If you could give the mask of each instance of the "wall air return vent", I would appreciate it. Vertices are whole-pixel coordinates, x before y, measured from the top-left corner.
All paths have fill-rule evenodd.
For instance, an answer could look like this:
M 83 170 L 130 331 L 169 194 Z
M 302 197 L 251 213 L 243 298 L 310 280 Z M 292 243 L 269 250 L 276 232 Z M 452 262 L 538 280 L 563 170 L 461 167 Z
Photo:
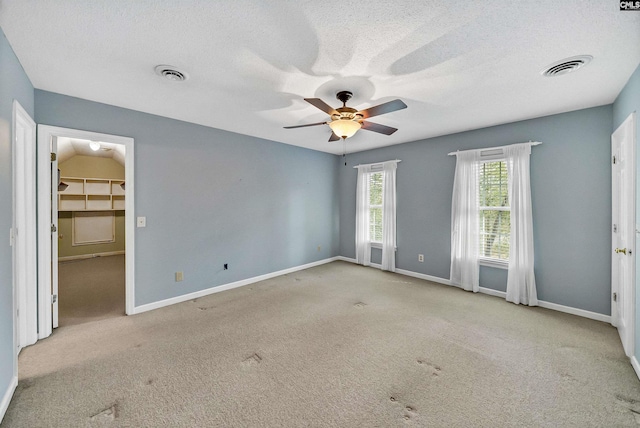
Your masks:
M 541 73 L 544 76 L 550 77 L 562 75 L 573 72 L 586 65 L 594 58 L 589 55 L 581 55 L 564 59 L 556 62 L 544 69 Z
M 157 65 L 155 69 L 156 74 L 165 78 L 172 81 L 178 81 L 178 82 L 187 80 L 188 76 L 185 72 L 181 71 L 175 67 L 168 65 Z

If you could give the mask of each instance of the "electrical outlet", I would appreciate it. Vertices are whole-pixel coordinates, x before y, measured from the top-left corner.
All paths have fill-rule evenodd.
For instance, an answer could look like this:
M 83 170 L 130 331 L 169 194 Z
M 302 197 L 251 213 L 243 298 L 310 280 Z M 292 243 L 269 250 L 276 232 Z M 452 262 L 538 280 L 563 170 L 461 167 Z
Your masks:
M 223 267 L 224 267 L 224 270 L 227 270 L 228 269 L 228 265 L 226 262 Z
M 422 263 L 423 261 L 424 263 L 424 256 L 423 254 L 419 254 L 418 257 L 418 261 Z
M 317 251 L 320 252 L 321 250 L 321 245 L 318 245 L 317 247 Z
M 175 281 L 178 282 L 184 281 L 182 280 L 184 279 L 183 272 L 181 271 L 177 271 L 179 272 L 175 272 Z

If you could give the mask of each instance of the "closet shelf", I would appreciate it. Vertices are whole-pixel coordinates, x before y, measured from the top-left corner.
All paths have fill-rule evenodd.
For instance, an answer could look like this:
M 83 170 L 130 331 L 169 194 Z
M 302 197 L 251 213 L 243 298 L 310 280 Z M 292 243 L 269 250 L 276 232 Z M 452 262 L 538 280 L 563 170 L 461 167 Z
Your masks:
M 125 210 L 125 190 L 122 188 L 125 180 L 119 179 L 105 179 L 91 178 L 69 177 L 61 177 L 61 181 L 69 186 L 66 189 L 58 192 L 58 211 L 100 211 Z

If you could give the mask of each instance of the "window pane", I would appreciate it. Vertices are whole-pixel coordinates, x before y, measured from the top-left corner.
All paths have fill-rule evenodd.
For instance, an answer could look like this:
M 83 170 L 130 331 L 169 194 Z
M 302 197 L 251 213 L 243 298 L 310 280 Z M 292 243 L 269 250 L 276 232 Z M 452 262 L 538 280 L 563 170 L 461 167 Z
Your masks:
M 382 196 L 383 186 L 382 188 L 383 177 L 382 173 L 373 173 L 369 175 L 369 187 L 370 191 L 369 196 L 369 201 L 370 205 L 382 205 Z
M 383 192 L 383 176 L 382 171 L 378 173 L 373 173 L 369 174 L 369 213 L 370 217 L 369 230 L 369 239 L 373 242 L 382 242 L 382 214 Z
M 508 206 L 507 171 L 506 164 L 503 160 L 498 162 L 488 162 L 480 164 L 479 177 L 479 202 L 480 206 L 489 207 L 501 207 Z
M 480 224 L 480 256 L 508 261 L 509 253 L 510 225 L 510 216 L 508 196 L 508 187 L 506 162 L 502 161 L 488 162 L 480 164 L 478 181 Z
M 378 242 L 382 242 L 382 208 L 379 207 L 375 208 L 370 208 L 369 212 L 370 218 L 370 223 L 369 236 L 371 241 Z
M 495 258 L 503 260 L 508 260 L 509 255 L 510 211 L 482 210 L 480 212 L 480 255 L 484 257 Z

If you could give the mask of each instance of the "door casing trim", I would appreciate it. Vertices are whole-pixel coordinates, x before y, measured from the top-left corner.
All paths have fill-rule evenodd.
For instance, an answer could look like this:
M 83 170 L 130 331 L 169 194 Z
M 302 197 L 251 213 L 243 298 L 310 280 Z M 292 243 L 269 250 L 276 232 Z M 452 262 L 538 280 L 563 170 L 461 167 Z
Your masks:
M 52 325 L 51 318 L 52 314 L 51 277 L 51 224 L 50 220 L 51 206 L 51 175 L 50 171 L 51 155 L 51 138 L 56 137 L 65 137 L 83 139 L 125 145 L 125 237 L 126 241 L 125 246 L 126 275 L 125 280 L 125 311 L 127 315 L 134 313 L 135 303 L 135 206 L 134 191 L 135 187 L 134 178 L 134 138 L 81 130 L 44 125 L 38 125 L 37 146 L 37 189 L 38 253 L 38 339 L 47 338 L 52 332 Z

